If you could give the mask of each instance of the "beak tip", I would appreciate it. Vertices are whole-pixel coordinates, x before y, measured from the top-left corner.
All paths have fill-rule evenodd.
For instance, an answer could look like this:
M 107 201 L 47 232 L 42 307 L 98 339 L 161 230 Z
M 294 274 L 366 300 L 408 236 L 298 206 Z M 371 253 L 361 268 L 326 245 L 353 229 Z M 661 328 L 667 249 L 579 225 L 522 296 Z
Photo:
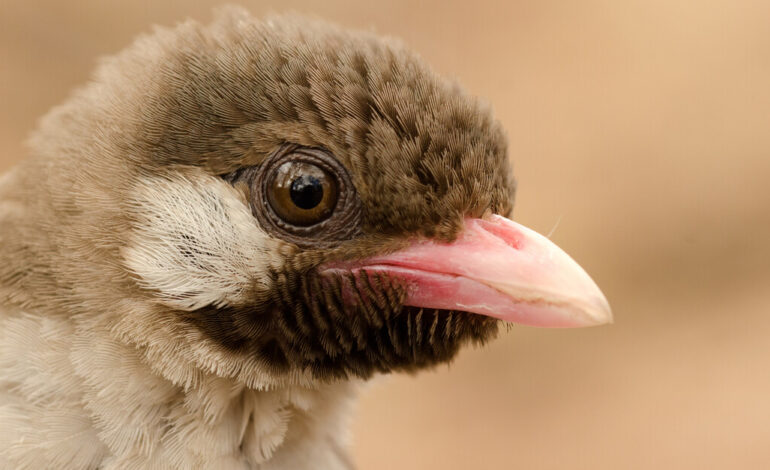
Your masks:
M 606 298 L 601 294 L 592 298 L 589 303 L 589 306 L 583 310 L 585 321 L 586 319 L 586 326 L 597 326 L 614 323 L 614 319 L 612 310 Z

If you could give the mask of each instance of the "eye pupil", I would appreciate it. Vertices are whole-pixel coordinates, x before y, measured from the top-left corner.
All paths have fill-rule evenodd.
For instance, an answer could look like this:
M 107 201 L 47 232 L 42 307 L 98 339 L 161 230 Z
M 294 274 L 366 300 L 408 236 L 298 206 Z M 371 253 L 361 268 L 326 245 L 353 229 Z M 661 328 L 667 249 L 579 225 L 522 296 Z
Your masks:
M 324 191 L 323 186 L 320 180 L 314 176 L 310 175 L 302 175 L 292 181 L 290 189 L 290 197 L 293 203 L 298 207 L 302 209 L 309 210 L 319 205 L 323 199 Z

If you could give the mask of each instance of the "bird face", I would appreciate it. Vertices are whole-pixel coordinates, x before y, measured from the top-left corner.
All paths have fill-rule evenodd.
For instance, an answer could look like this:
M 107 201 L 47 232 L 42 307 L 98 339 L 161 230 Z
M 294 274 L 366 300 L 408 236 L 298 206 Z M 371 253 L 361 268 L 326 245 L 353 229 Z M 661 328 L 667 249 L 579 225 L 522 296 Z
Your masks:
M 463 344 L 484 342 L 496 333 L 501 320 L 541 326 L 585 326 L 609 321 L 609 308 L 597 287 L 577 264 L 545 238 L 509 220 L 514 190 L 503 132 L 484 106 L 429 70 L 420 59 L 395 42 L 290 17 L 258 22 L 240 11 L 229 10 L 209 27 L 190 23 L 146 37 L 104 66 L 92 85 L 48 119 L 38 140 L 51 153 L 47 135 L 65 128 L 85 141 L 78 154 L 63 148 L 76 196 L 56 196 L 87 215 L 91 225 L 67 233 L 72 238 L 96 240 L 109 256 L 88 271 L 121 282 L 113 287 L 126 301 L 110 306 L 109 331 L 140 348 L 162 373 L 187 382 L 197 369 L 240 378 L 251 384 L 328 380 L 402 370 L 416 370 L 450 360 Z M 99 131 L 87 134 L 84 123 Z

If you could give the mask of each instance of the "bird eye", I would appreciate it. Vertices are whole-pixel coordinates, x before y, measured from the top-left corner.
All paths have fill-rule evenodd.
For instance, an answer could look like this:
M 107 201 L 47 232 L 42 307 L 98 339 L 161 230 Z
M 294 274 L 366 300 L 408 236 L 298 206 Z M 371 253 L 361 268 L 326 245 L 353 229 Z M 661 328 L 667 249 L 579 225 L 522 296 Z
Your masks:
M 287 144 L 280 148 L 266 159 L 259 167 L 245 168 L 225 177 L 230 183 L 245 180 L 249 188 L 252 212 L 263 227 L 272 234 L 303 247 L 325 247 L 332 246 L 359 233 L 361 214 L 361 203 L 346 169 L 325 149 L 303 147 Z
M 310 163 L 299 161 L 288 161 L 275 168 L 268 182 L 267 193 L 268 202 L 277 215 L 287 222 L 300 226 L 308 226 L 322 221 L 328 218 L 334 209 L 337 201 L 337 183 L 334 177 L 322 168 Z

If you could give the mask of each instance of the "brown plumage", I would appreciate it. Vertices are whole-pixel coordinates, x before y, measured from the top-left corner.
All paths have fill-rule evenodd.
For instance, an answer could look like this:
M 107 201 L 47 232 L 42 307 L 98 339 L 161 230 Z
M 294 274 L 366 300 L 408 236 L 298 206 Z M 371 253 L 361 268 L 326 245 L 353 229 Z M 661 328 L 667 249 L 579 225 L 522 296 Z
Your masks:
M 354 381 L 382 371 L 415 370 L 452 359 L 462 344 L 487 340 L 497 331 L 498 319 L 450 308 L 413 305 L 414 287 L 408 280 L 348 264 L 398 252 L 420 239 L 449 244 L 461 237 L 467 220 L 511 212 L 514 188 L 502 130 L 486 107 L 431 71 L 418 57 L 396 42 L 293 17 L 276 17 L 261 22 L 236 9 L 227 9 L 210 26 L 189 22 L 145 36 L 119 55 L 104 62 L 92 81 L 45 118 L 32 141 L 32 155 L 0 181 L 0 372 L 0 427 L 15 430 L 0 439 L 0 464 L 10 468 L 346 468 L 339 422 Z M 283 173 L 305 168 L 301 181 L 275 182 Z M 55 431 L 67 426 L 82 434 L 74 440 Z M 327 208 L 317 206 L 322 197 L 334 199 Z M 291 199 L 301 208 L 280 206 Z

